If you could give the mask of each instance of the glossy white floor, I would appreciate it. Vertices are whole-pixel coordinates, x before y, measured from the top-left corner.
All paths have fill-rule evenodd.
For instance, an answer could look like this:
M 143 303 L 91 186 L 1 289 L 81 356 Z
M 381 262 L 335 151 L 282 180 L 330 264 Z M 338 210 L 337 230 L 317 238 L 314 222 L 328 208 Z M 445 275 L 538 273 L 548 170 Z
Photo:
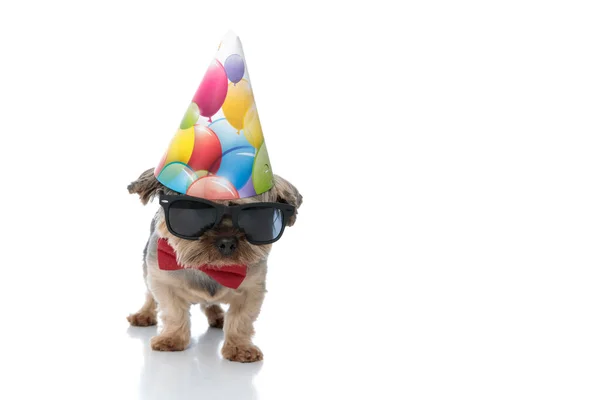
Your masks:
M 192 342 L 188 349 L 182 352 L 174 353 L 163 353 L 150 350 L 149 338 L 156 333 L 157 328 L 142 328 L 132 327 L 127 330 L 128 342 L 139 352 L 139 356 L 142 362 L 139 369 L 139 379 L 138 386 L 140 399 L 165 399 L 169 398 L 186 399 L 209 398 L 240 399 L 253 399 L 258 397 L 255 379 L 263 367 L 263 363 L 243 364 L 230 362 L 222 358 L 219 351 L 223 341 L 223 330 L 208 328 L 204 322 L 202 313 L 196 313 Z M 132 376 L 134 382 L 137 376 Z

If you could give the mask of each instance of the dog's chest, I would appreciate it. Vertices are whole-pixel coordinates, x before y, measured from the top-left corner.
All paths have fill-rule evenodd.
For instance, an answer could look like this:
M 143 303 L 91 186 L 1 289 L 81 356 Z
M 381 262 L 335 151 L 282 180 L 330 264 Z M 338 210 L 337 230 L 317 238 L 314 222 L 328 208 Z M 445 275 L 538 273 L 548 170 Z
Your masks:
M 202 292 L 203 295 L 207 294 L 213 297 L 224 287 L 202 272 L 195 270 L 182 270 L 180 271 L 171 271 L 175 273 L 174 275 L 180 275 L 180 279 L 186 283 L 188 290 Z
M 180 291 L 179 295 L 186 298 L 193 303 L 208 302 L 216 300 L 227 290 L 224 287 L 203 272 L 198 270 L 187 270 L 164 271 L 159 268 L 157 254 L 157 236 L 153 235 L 149 240 L 146 258 L 146 262 L 148 269 L 148 282 L 152 287 L 152 280 L 159 280 L 171 286 L 175 287 Z

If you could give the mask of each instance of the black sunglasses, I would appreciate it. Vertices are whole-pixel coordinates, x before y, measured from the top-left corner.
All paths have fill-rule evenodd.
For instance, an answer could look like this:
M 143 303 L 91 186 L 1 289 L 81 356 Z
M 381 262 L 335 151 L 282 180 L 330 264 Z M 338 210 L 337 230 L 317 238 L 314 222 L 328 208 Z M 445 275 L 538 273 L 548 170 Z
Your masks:
M 161 194 L 159 201 L 164 210 L 168 230 L 174 235 L 184 239 L 195 240 L 199 238 L 207 231 L 219 223 L 225 215 L 230 215 L 234 227 L 242 230 L 250 243 L 258 245 L 272 243 L 276 241 L 282 236 L 285 226 L 295 211 L 295 207 L 289 204 L 264 202 L 230 206 L 223 205 L 199 198 L 183 195 L 167 195 Z

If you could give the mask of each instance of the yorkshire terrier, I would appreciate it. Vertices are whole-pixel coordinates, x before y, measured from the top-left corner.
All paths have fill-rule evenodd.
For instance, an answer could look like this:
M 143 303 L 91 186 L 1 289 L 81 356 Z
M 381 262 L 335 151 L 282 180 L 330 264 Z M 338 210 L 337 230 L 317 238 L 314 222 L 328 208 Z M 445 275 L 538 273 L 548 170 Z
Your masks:
M 144 250 L 143 273 L 147 288 L 146 299 L 140 310 L 127 318 L 132 327 L 157 325 L 157 314 L 159 310 L 163 326 L 159 334 L 151 339 L 151 348 L 160 351 L 182 351 L 190 344 L 190 305 L 199 304 L 211 327 L 224 329 L 225 338 L 221 353 L 228 360 L 242 362 L 262 361 L 263 353 L 252 341 L 254 330 L 253 325 L 259 314 L 266 290 L 267 259 L 273 243 L 281 237 L 285 226 L 292 226 L 295 222 L 298 209 L 302 202 L 302 196 L 292 184 L 278 176 L 274 175 L 274 187 L 257 196 L 229 201 L 209 201 L 179 194 L 162 185 L 154 176 L 153 169 L 149 169 L 127 187 L 130 193 L 138 194 L 142 203 L 146 204 L 158 196 L 160 206 L 151 223 L 150 235 Z M 219 304 L 229 304 L 226 314 Z

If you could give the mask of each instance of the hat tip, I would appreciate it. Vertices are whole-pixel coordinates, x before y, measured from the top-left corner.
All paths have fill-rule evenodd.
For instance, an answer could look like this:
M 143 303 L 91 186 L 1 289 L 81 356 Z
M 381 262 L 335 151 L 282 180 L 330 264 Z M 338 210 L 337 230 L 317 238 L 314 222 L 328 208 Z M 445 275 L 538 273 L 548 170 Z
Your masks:
M 223 41 L 239 38 L 239 36 L 231 29 L 229 29 L 225 35 L 223 37 Z

